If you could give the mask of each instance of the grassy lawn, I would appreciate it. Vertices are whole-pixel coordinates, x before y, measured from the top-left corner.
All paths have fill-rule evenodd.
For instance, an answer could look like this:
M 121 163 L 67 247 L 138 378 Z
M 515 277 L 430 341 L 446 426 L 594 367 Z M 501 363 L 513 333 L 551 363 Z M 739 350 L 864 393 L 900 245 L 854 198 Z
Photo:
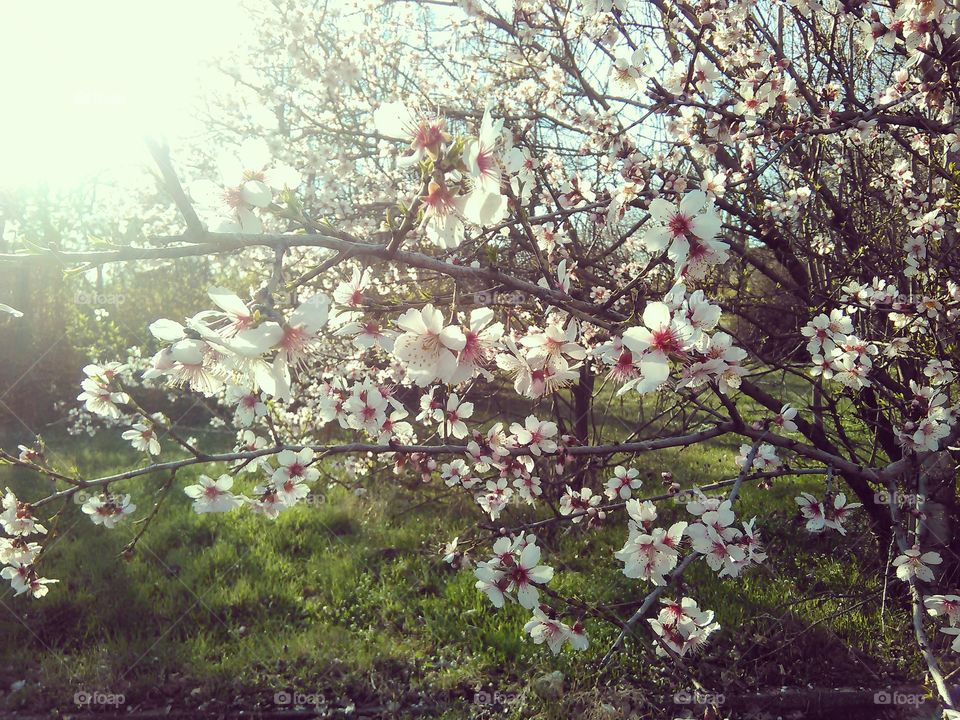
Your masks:
M 76 691 L 123 693 L 127 709 L 256 707 L 278 711 L 276 693 L 291 692 L 361 716 L 365 709 L 392 717 L 537 717 L 542 718 L 643 716 L 652 700 L 692 686 L 687 673 L 653 657 L 649 631 L 643 626 L 606 670 L 598 662 L 615 637 L 614 628 L 589 619 L 590 648 L 586 653 L 554 655 L 522 638 L 527 611 L 514 604 L 498 612 L 474 586 L 473 572 L 452 570 L 442 563 L 438 549 L 456 535 L 465 536 L 478 517 L 466 499 L 447 496 L 441 483 L 415 494 L 389 473 L 363 479 L 368 492 L 359 497 L 338 486 L 316 488 L 324 495 L 271 521 L 244 511 L 214 516 L 195 516 L 181 489 L 197 476 L 185 470 L 131 558 L 118 557 L 138 528 L 128 524 L 110 532 L 92 525 L 75 505 L 66 509 L 45 562 L 44 574 L 62 580 L 39 602 L 14 597 L 5 582 L 0 598 L 3 660 L 0 664 L 0 709 L 14 710 L 72 709 Z M 891 583 L 881 619 L 882 588 L 875 570 L 884 563 L 859 516 L 846 535 L 809 536 L 802 530 L 792 498 L 803 487 L 822 493 L 822 478 L 782 480 L 768 490 L 745 488 L 737 517 L 755 516 L 770 559 L 740 580 L 719 580 L 702 561 L 687 572 L 685 592 L 716 612 L 723 629 L 689 670 L 704 687 L 731 692 L 785 686 L 875 686 L 920 678 L 920 661 L 902 630 L 907 624 L 899 586 Z M 618 515 L 597 533 L 555 526 L 539 535 L 546 562 L 558 570 L 551 588 L 589 602 L 618 603 L 626 616 L 651 586 L 623 576 L 613 554 L 626 538 L 625 521 Z M 659 492 L 659 470 L 669 466 L 684 487 L 730 477 L 735 445 L 721 443 L 638 456 L 633 464 L 650 475 L 644 490 Z M 105 437 L 57 444 L 58 459 L 91 474 L 129 467 L 135 455 L 124 443 Z M 152 508 L 164 478 L 154 476 L 129 484 L 141 518 Z M 26 497 L 38 495 L 35 475 L 0 467 L 0 487 L 9 485 Z M 538 679 L 558 671 L 563 675 L 563 693 L 553 699 Z M 661 502 L 664 525 L 687 514 L 682 506 Z M 495 703 L 475 703 L 477 692 L 498 693 Z M 517 508 L 499 521 L 507 527 L 520 516 Z M 344 471 L 330 463 L 325 470 L 335 475 Z

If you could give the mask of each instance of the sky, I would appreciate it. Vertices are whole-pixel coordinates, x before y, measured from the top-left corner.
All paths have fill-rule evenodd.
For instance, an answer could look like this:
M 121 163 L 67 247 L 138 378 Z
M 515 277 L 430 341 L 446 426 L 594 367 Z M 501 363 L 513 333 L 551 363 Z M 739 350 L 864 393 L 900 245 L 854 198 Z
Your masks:
M 168 139 L 171 144 L 200 130 L 192 104 L 197 96 L 225 82 L 209 65 L 212 60 L 244 44 L 254 30 L 238 0 L 0 0 L 0 66 L 3 76 L 0 116 L 0 189 L 44 183 L 54 187 L 71 187 L 97 174 L 143 164 L 147 157 L 143 139 L 146 135 Z

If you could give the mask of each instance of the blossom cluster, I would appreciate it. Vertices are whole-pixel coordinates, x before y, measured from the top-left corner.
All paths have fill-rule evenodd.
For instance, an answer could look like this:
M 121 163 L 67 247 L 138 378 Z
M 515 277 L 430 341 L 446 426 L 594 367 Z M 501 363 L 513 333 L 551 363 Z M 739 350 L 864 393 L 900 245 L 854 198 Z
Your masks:
M 35 598 L 40 598 L 47 594 L 49 584 L 59 581 L 39 576 L 35 564 L 41 551 L 40 544 L 26 539 L 33 535 L 44 535 L 48 530 L 38 522 L 30 505 L 18 499 L 14 493 L 8 488 L 0 501 L 0 525 L 9 537 L 0 537 L 0 565 L 4 566 L 0 572 L 0 577 L 9 581 L 17 596 L 26 593 Z
M 833 529 L 842 535 L 846 535 L 846 529 L 843 524 L 851 510 L 861 507 L 862 503 L 848 503 L 845 493 L 828 494 L 824 499 L 819 499 L 807 492 L 802 492 L 795 500 L 806 522 L 805 526 L 808 531 L 814 533 L 821 532 L 826 529 Z
M 685 597 L 678 602 L 667 599 L 661 600 L 663 606 L 657 617 L 648 620 L 656 636 L 664 644 L 657 647 L 657 655 L 667 656 L 669 650 L 682 657 L 701 649 L 712 634 L 719 630 L 719 624 L 714 621 L 714 612 L 701 610 L 695 600 Z

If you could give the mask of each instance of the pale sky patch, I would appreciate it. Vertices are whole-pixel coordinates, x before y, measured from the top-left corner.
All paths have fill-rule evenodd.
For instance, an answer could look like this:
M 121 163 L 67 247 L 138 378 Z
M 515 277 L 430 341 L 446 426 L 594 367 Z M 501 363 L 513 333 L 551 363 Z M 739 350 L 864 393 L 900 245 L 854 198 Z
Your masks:
M 3 69 L 3 109 L 0 115 L 0 187 L 18 187 L 40 182 L 59 187 L 74 185 L 96 174 L 142 164 L 147 157 L 143 141 L 145 134 L 165 138 L 172 143 L 202 130 L 194 105 L 195 98 L 226 83 L 223 76 L 210 68 L 210 61 L 244 45 L 253 29 L 241 4 L 236 0 L 110 0 L 73 1 L 33 0 L 0 3 L 0 65 Z

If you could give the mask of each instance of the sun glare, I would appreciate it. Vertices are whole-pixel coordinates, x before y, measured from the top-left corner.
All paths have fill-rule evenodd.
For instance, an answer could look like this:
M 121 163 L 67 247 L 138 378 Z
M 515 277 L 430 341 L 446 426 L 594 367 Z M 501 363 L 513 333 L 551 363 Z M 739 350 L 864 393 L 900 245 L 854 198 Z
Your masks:
M 170 142 L 200 130 L 193 104 L 198 95 L 224 82 L 221 75 L 208 68 L 211 60 L 240 45 L 249 29 L 244 10 L 238 0 L 92 0 L 88 2 L 31 0 L 0 3 L 0 65 L 3 69 L 3 111 L 0 115 L 0 187 L 17 187 L 41 182 L 57 186 L 74 185 L 97 173 L 125 168 L 145 160 L 144 135 L 166 137 Z

